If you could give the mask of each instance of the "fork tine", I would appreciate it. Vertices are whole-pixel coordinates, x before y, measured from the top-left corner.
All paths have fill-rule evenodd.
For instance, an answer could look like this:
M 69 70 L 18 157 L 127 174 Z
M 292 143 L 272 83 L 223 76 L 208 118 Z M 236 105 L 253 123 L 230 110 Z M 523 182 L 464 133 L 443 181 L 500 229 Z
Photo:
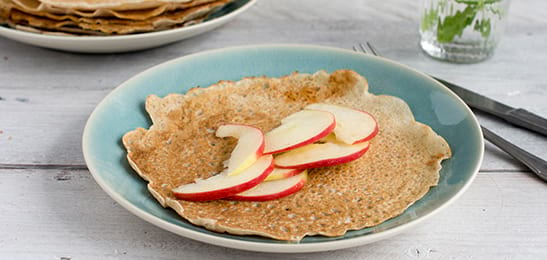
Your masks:
M 355 52 L 359 52 L 359 51 L 356 46 L 353 46 L 352 48 Z
M 374 55 L 377 56 L 382 56 L 377 49 L 373 47 L 371 43 L 367 41 L 366 44 Z
M 362 51 L 362 52 L 367 53 L 368 53 L 368 52 L 364 44 L 360 43 L 359 42 L 359 46 Z

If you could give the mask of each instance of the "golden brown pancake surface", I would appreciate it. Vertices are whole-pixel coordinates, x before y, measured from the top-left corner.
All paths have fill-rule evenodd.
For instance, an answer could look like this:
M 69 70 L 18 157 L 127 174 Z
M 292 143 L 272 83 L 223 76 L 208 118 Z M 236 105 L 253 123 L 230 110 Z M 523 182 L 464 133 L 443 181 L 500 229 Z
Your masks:
M 137 173 L 148 182 L 148 189 L 164 207 L 170 207 L 190 222 L 214 231 L 242 235 L 258 235 L 281 240 L 297 241 L 308 235 L 340 236 L 349 230 L 355 230 L 376 225 L 403 212 L 406 208 L 419 199 L 438 181 L 441 160 L 450 157 L 450 149 L 446 141 L 427 126 L 416 122 L 407 104 L 397 97 L 369 94 L 367 80 L 351 70 L 340 70 L 329 74 L 323 71 L 312 74 L 295 73 L 281 78 L 256 77 L 243 79 L 237 82 L 224 81 L 207 88 L 194 88 L 184 95 L 171 94 L 163 98 L 149 96 L 146 101 L 146 111 L 150 114 L 153 124 L 148 130 L 140 128 L 127 133 L 123 138 L 123 142 L 128 151 L 128 160 Z M 308 182 L 301 191 L 284 198 L 263 202 L 238 202 L 223 200 L 200 202 L 176 200 L 171 191 L 174 187 L 192 182 L 197 178 L 207 178 L 221 171 L 235 144 L 235 140 L 217 138 L 214 134 L 217 127 L 224 123 L 240 123 L 256 126 L 266 132 L 277 126 L 282 118 L 301 109 L 309 104 L 317 102 L 335 104 L 366 111 L 372 114 L 379 123 L 379 133 L 371 142 L 369 151 L 358 160 L 341 165 L 310 170 Z

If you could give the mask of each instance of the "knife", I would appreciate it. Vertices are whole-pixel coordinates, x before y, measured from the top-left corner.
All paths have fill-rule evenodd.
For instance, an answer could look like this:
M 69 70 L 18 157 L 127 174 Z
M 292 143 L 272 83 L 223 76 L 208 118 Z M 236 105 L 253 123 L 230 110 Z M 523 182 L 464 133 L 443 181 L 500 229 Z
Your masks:
M 436 77 L 433 78 L 446 86 L 458 95 L 465 103 L 471 107 L 498 117 L 503 119 L 510 123 L 536 132 L 545 136 L 547 136 L 547 120 L 544 118 L 521 108 L 514 108 L 464 88 L 452 83 Z

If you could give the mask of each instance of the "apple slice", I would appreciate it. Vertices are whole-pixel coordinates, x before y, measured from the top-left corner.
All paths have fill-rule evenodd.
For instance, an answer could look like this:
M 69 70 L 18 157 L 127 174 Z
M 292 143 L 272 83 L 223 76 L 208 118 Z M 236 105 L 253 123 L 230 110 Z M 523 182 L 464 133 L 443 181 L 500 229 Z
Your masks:
M 264 201 L 278 199 L 290 195 L 299 191 L 303 187 L 307 180 L 307 171 L 304 171 L 294 176 L 287 178 L 279 180 L 273 181 L 263 182 L 259 184 L 253 188 L 243 192 L 230 197 L 228 199 L 236 200 L 255 201 Z
M 199 179 L 193 183 L 182 185 L 172 190 L 174 196 L 178 199 L 194 201 L 203 201 L 214 200 L 228 197 L 252 188 L 263 181 L 273 169 L 273 156 L 270 155 L 260 156 L 256 162 L 236 176 L 228 176 L 227 171 L 203 180 Z
M 330 112 L 310 110 L 303 110 L 290 115 L 281 120 L 281 125 L 265 134 L 265 143 L 264 154 L 271 154 L 278 153 L 306 145 L 317 141 L 332 132 L 335 127 L 336 123 L 334 115 Z
M 319 140 L 319 142 L 324 142 L 322 143 L 329 142 L 339 143 L 342 141 L 337 140 L 335 135 L 334 133 L 330 133 L 330 134 L 326 136 Z
M 324 111 L 334 114 L 336 121 L 336 126 L 333 132 L 335 135 L 337 140 L 347 144 L 354 144 L 367 141 L 373 138 L 378 132 L 378 125 L 374 117 L 367 112 L 344 107 L 335 105 L 327 104 L 317 103 L 306 106 L 305 109 Z
M 245 125 L 233 124 L 227 124 L 219 127 L 216 132 L 216 137 L 233 137 L 238 138 L 238 142 L 231 154 L 230 158 L 227 163 L 227 170 L 228 176 L 237 175 L 254 163 L 263 153 L 265 143 L 264 142 L 264 135 L 262 131 L 255 127 Z
M 288 169 L 274 168 L 273 170 L 267 177 L 264 181 L 271 181 L 283 179 L 290 177 L 291 177 L 300 173 L 304 170 L 302 169 Z
M 280 155 L 275 158 L 275 166 L 279 168 L 294 169 L 302 169 L 322 167 L 336 165 L 349 162 L 357 159 L 363 155 L 368 150 L 369 146 L 369 142 L 364 142 L 352 145 L 345 144 L 340 142 L 329 142 L 325 143 L 320 143 L 312 144 L 289 151 Z

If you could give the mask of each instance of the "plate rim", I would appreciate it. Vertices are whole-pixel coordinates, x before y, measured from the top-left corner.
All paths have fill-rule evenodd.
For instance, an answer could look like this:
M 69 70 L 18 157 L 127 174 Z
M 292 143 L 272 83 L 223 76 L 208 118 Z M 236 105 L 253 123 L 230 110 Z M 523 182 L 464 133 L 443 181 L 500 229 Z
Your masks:
M 226 22 L 245 11 L 255 4 L 259 0 L 248 0 L 248 2 L 231 12 L 211 20 L 185 27 L 152 32 L 148 32 L 124 35 L 91 36 L 52 35 L 48 35 L 23 31 L 0 25 L 0 32 L 3 31 L 7 34 L 11 34 L 27 38 L 31 38 L 37 40 L 45 40 L 68 41 L 81 42 L 102 41 L 107 42 L 111 41 L 130 40 L 137 40 L 152 37 L 160 37 L 180 33 L 181 31 L 194 30 L 198 30 L 204 27 L 212 26 L 224 22 Z
M 223 237 L 212 234 L 207 234 L 192 230 L 163 220 L 135 206 L 112 189 L 108 185 L 97 172 L 91 160 L 91 156 L 88 148 L 90 129 L 93 121 L 97 120 L 98 109 L 115 96 L 117 92 L 130 87 L 133 81 L 136 81 L 143 76 L 185 60 L 190 60 L 199 56 L 213 55 L 221 53 L 246 49 L 272 49 L 287 48 L 292 49 L 297 48 L 314 49 L 318 51 L 330 51 L 363 55 L 350 50 L 335 47 L 305 44 L 252 44 L 201 51 L 169 60 L 153 66 L 134 75 L 117 86 L 98 103 L 86 122 L 82 137 L 82 147 L 84 159 L 91 174 L 100 187 L 114 200 L 135 215 L 154 225 L 187 238 L 214 245 L 249 251 L 277 253 L 295 253 L 318 252 L 348 248 L 375 242 L 392 236 L 414 227 L 425 220 L 435 215 L 458 199 L 470 186 L 477 175 L 484 158 L 484 137 L 477 118 L 464 101 L 448 88 L 426 74 L 411 67 L 382 57 L 367 55 L 371 58 L 408 70 L 421 77 L 426 79 L 439 88 L 444 90 L 459 102 L 462 107 L 470 114 L 475 127 L 478 132 L 480 149 L 476 163 L 469 178 L 454 195 L 441 205 L 430 212 L 413 220 L 390 229 L 375 233 L 339 240 L 319 242 L 302 243 L 269 243 L 241 240 Z

